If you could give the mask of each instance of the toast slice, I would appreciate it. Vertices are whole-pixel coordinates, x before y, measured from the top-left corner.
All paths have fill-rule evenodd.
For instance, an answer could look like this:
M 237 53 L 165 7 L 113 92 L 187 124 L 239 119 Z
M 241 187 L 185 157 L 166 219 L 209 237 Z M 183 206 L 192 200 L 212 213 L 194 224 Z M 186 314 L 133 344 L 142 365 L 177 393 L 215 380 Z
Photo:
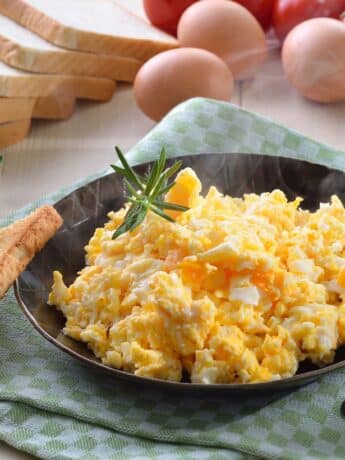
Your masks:
M 25 72 L 11 67 L 0 61 L 0 97 L 44 97 L 59 94 L 67 96 L 102 101 L 108 101 L 112 96 L 115 90 L 116 84 L 113 80 L 93 77 L 40 74 Z
M 16 121 L 29 119 L 31 118 L 36 101 L 36 99 L 32 98 L 8 98 L 2 97 L 0 100 L 0 124 Z
M 27 217 L 17 222 L 6 228 L 0 230 L 0 299 L 4 296 L 7 290 L 32 259 L 36 253 L 40 251 L 48 241 L 62 225 L 62 219 L 55 209 L 51 206 L 44 206 L 39 208 Z
M 15 121 L 6 123 L 0 124 L 0 149 L 8 147 L 21 141 L 28 135 L 30 128 L 31 122 L 31 118 L 27 119 Z
M 99 77 L 128 82 L 132 82 L 143 62 L 135 59 L 117 56 L 96 55 L 91 53 L 80 52 L 65 50 L 54 45 L 44 40 L 37 35 L 8 18 L 0 15 L 0 60 L 14 67 L 27 71 L 41 73 L 69 75 L 78 75 Z
M 60 120 L 67 119 L 74 113 L 76 102 L 76 98 L 68 96 L 59 95 L 57 96 L 52 96 L 37 98 L 12 97 L 8 98 L 4 97 L 0 98 L 0 124 L 16 121 L 26 120 L 31 118 Z
M 143 19 L 136 16 L 112 0 L 0 0 L 0 13 L 12 19 L 55 45 L 69 49 L 96 53 L 130 57 L 145 61 L 157 53 L 177 47 L 177 41 L 171 36 L 150 25 Z
M 60 95 L 37 98 L 34 107 L 33 106 L 32 118 L 36 119 L 59 120 L 65 120 L 71 117 L 75 110 L 76 104 L 76 99 L 75 97 Z

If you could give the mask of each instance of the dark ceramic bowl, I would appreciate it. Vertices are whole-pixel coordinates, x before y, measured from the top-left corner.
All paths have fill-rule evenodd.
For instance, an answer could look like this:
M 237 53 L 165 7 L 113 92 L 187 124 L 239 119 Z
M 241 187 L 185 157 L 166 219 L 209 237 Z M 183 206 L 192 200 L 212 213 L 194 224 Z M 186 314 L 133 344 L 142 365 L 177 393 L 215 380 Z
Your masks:
M 58 347 L 87 364 L 91 369 L 98 369 L 106 372 L 115 378 L 154 385 L 169 390 L 220 392 L 239 392 L 285 390 L 305 384 L 333 370 L 345 366 L 345 349 L 339 349 L 334 363 L 320 369 L 307 362 L 302 363 L 296 376 L 278 381 L 254 384 L 202 385 L 187 382 L 176 383 L 144 378 L 103 365 L 84 344 L 63 335 L 64 317 L 54 308 L 45 304 L 52 285 L 52 274 L 55 269 L 61 271 L 67 284 L 73 282 L 77 273 L 84 265 L 84 246 L 94 232 L 95 228 L 104 225 L 108 211 L 119 209 L 124 203 L 122 179 L 117 174 L 110 174 L 80 188 L 56 203 L 55 207 L 64 219 L 64 225 L 30 264 L 15 284 L 15 293 L 20 306 L 33 325 L 45 338 Z M 215 185 L 222 192 L 236 197 L 249 192 L 259 193 L 279 188 L 283 190 L 291 200 L 298 195 L 304 198 L 303 207 L 312 210 L 318 207 L 320 202 L 328 201 L 332 194 L 337 194 L 344 203 L 345 197 L 345 174 L 325 167 L 297 160 L 250 154 L 207 154 L 203 155 L 183 157 L 183 167 L 191 166 L 201 179 L 204 192 L 211 185 Z M 141 175 L 149 165 L 145 164 L 135 168 Z

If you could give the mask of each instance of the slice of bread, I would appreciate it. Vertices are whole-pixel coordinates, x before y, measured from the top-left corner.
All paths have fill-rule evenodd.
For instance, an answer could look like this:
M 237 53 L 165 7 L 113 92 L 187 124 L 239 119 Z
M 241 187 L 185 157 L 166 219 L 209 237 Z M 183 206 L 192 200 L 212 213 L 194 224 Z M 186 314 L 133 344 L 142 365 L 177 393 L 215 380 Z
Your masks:
M 37 35 L 8 18 L 0 15 L 0 60 L 12 66 L 26 71 L 52 74 L 93 76 L 107 78 L 121 81 L 132 82 L 142 63 L 140 60 L 117 56 L 96 55 L 91 53 L 80 52 L 65 50 L 54 45 L 44 40 Z
M 4 296 L 7 290 L 32 259 L 36 253 L 40 251 L 48 241 L 62 225 L 62 219 L 55 209 L 51 206 L 43 206 L 25 218 L 17 222 L 6 228 L 0 229 L 0 298 Z
M 0 124 L 0 149 L 8 147 L 21 141 L 28 135 L 30 128 L 31 122 L 31 118 L 27 119 Z
M 33 106 L 32 118 L 37 119 L 59 120 L 63 120 L 67 119 L 71 117 L 75 110 L 76 104 L 76 98 L 68 96 L 60 95 L 37 98 L 34 108 Z
M 31 118 L 59 120 L 62 119 L 68 119 L 74 112 L 76 104 L 76 99 L 73 97 L 61 95 L 55 95 L 57 96 L 52 96 L 37 98 L 30 98 L 0 97 L 0 124 L 16 121 L 26 120 Z
M 158 53 L 178 46 L 177 41 L 171 36 L 157 29 L 124 8 L 112 0 L 0 0 L 0 13 L 12 19 L 49 41 L 64 48 L 101 54 L 107 54 L 130 57 L 142 60 L 146 60 Z
M 24 120 L 31 118 L 36 101 L 36 99 L 32 98 L 12 98 L 0 97 L 0 124 L 1 124 L 13 121 Z
M 115 90 L 116 84 L 113 80 L 93 77 L 72 76 L 60 75 L 38 74 L 26 72 L 13 68 L 0 61 L 0 97 L 42 97 L 60 94 L 67 96 L 102 101 L 110 100 Z

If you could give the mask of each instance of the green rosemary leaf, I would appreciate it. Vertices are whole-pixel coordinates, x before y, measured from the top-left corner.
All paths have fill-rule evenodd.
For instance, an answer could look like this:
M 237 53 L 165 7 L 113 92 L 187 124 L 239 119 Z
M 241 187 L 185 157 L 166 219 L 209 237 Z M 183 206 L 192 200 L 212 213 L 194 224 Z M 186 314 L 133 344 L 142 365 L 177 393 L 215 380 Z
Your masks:
M 135 229 L 142 223 L 146 216 L 149 208 L 142 206 L 139 205 L 136 211 L 131 217 L 129 223 L 130 226 L 129 231 L 133 231 Z
M 160 171 L 161 167 L 161 164 L 162 154 L 161 152 L 159 159 L 155 162 L 152 170 L 149 176 L 146 184 L 145 193 L 146 195 L 150 195 L 151 191 L 155 184 L 158 176 L 162 173 Z M 164 169 L 164 165 L 163 163 L 163 167 Z
M 183 212 L 188 211 L 189 208 L 188 208 L 184 206 L 171 203 L 164 202 L 158 202 L 154 201 L 153 204 L 158 207 L 162 209 L 165 209 L 179 211 Z
M 138 193 L 135 189 L 127 179 L 124 179 L 124 183 L 127 189 L 130 194 L 137 198 L 139 198 L 139 194 Z
M 119 167 L 115 165 L 111 165 L 115 172 L 116 172 L 122 176 L 122 177 L 126 178 L 129 183 L 133 184 L 133 186 L 137 186 L 137 184 L 133 179 L 132 175 L 126 171 L 126 170 Z
M 161 174 L 158 180 L 156 185 L 153 190 L 151 194 L 152 199 L 153 199 L 157 198 L 155 197 L 161 194 L 160 191 L 166 184 L 166 181 L 175 173 L 179 170 L 182 164 L 182 161 L 178 161 L 173 165 Z
M 124 222 L 118 227 L 114 233 L 113 232 L 112 239 L 114 240 L 128 231 L 128 229 L 126 223 Z
M 151 192 L 157 181 L 158 177 L 160 177 L 163 172 L 166 162 L 166 154 L 165 147 L 163 147 L 160 153 L 160 155 L 157 161 L 156 161 L 147 181 L 145 192 L 145 194 L 149 196 Z
M 124 155 L 120 149 L 116 146 L 115 148 L 119 159 L 122 164 L 127 175 L 126 177 L 134 183 L 142 190 L 144 190 L 144 187 L 140 180 L 133 169 L 132 168 L 128 163 Z
M 126 214 L 123 222 L 117 229 L 114 233 L 112 237 L 113 240 L 120 236 L 128 231 L 132 231 L 138 227 L 143 221 L 148 211 L 148 208 L 144 206 L 140 203 L 134 203 L 128 210 Z
M 160 190 L 160 195 L 161 195 L 163 199 L 164 197 L 164 195 L 177 183 L 174 181 L 168 184 Z
M 156 214 L 165 219 L 171 222 L 175 222 L 175 221 L 172 217 L 165 213 L 157 207 L 153 206 L 150 209 Z
M 125 172 L 125 170 L 124 169 L 119 167 L 119 166 L 112 164 L 110 165 L 113 170 L 119 174 L 123 176 Z
M 163 146 L 161 150 L 159 158 L 157 164 L 158 162 L 158 175 L 162 175 L 161 174 L 164 170 L 164 169 L 166 162 L 167 157 L 166 152 L 165 146 Z
M 122 224 L 116 230 L 113 235 L 113 240 L 127 232 L 130 232 L 137 228 L 144 220 L 149 210 L 170 222 L 174 222 L 173 218 L 164 212 L 164 209 L 173 210 L 183 212 L 189 209 L 186 207 L 172 203 L 168 203 L 164 201 L 165 194 L 175 185 L 175 182 L 168 183 L 168 179 L 172 177 L 181 167 L 183 161 L 178 161 L 169 168 L 164 170 L 166 163 L 166 152 L 164 147 L 163 147 L 157 160 L 154 164 L 150 173 L 145 177 L 140 176 L 131 168 L 120 149 L 116 146 L 116 151 L 123 168 L 116 165 L 111 165 L 114 170 L 124 178 L 124 184 L 128 192 L 128 200 L 131 204 L 127 211 Z

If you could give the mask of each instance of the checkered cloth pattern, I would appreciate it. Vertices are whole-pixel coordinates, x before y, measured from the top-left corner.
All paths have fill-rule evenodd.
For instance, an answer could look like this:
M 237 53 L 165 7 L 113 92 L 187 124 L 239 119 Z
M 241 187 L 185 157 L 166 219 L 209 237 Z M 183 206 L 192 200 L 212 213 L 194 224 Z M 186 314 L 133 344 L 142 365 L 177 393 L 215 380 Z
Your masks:
M 345 459 L 345 419 L 341 417 L 340 408 L 345 396 L 345 370 L 336 371 L 305 387 L 293 392 L 241 398 L 221 395 L 204 398 L 179 395 L 145 387 L 139 388 L 93 372 L 43 339 L 33 328 L 17 306 L 12 291 L 0 302 L 0 439 L 18 448 L 46 459 L 77 459 L 92 460 L 115 459 L 159 459 L 244 460 L 263 458 L 288 460 Z M 315 142 L 262 117 L 229 104 L 198 98 L 189 101 L 177 107 L 127 154 L 133 164 L 153 159 L 162 145 L 166 145 L 169 156 L 196 153 L 229 152 L 250 152 L 285 156 L 307 160 L 345 171 L 345 154 Z M 0 227 L 26 215 L 40 204 L 54 202 L 72 190 L 108 172 L 103 172 L 33 203 L 21 210 L 13 213 L 0 223 Z

